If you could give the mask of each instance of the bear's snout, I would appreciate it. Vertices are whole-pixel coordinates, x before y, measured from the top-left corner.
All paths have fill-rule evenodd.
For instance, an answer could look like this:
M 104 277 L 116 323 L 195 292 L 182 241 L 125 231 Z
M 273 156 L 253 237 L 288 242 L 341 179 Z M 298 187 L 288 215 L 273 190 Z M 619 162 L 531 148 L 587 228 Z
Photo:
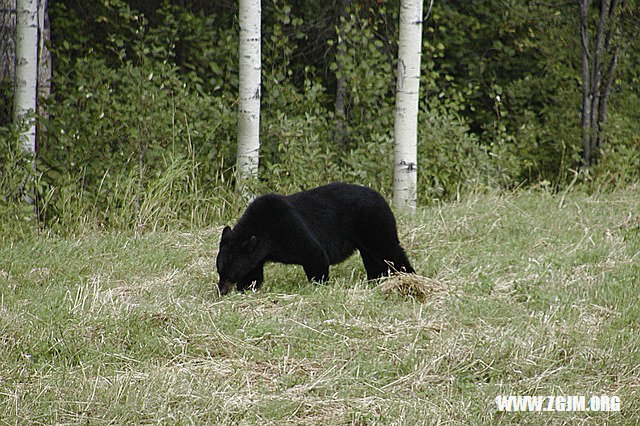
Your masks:
M 221 279 L 218 285 L 218 289 L 221 296 L 223 296 L 227 294 L 233 287 L 235 283 L 227 279 Z

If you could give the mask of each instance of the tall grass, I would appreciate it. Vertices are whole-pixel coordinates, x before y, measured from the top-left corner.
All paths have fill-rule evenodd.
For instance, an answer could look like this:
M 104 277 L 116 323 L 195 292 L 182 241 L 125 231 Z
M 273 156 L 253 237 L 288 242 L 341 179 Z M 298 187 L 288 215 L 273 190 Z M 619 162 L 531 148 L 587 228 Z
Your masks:
M 170 226 L 183 228 L 202 227 L 212 223 L 218 223 L 228 218 L 242 208 L 235 195 L 233 187 L 219 173 L 206 182 L 207 187 L 203 188 L 202 180 L 197 177 L 199 164 L 193 159 L 178 155 L 164 157 L 162 168 L 153 176 L 149 176 L 136 165 L 132 166 L 127 172 L 112 175 L 108 170 L 103 176 L 99 183 L 90 188 L 85 185 L 82 173 L 67 178 L 73 191 L 65 191 L 65 185 L 49 189 L 42 197 L 42 216 L 45 220 L 44 226 L 64 233 L 76 233 L 88 229 L 154 231 L 166 229 Z
M 364 270 L 357 256 L 332 268 L 330 283 L 318 286 L 308 284 L 299 266 L 268 265 L 262 291 L 219 298 L 215 290 L 215 258 L 221 225 L 160 232 L 87 232 L 75 237 L 53 234 L 8 242 L 0 246 L 0 417 L 3 423 L 49 424 L 54 423 L 381 424 L 591 423 L 632 424 L 640 421 L 637 374 L 640 363 L 640 228 L 638 187 L 591 195 L 575 192 L 556 195 L 541 191 L 461 197 L 460 201 L 419 209 L 415 215 L 399 217 L 400 237 L 415 267 L 433 287 L 417 300 L 383 284 L 366 282 Z M 497 413 L 494 398 L 499 394 L 546 395 L 618 395 L 622 401 L 621 412 Z M 140 203 L 148 224 L 166 206 Z M 150 192 L 172 194 L 176 180 Z

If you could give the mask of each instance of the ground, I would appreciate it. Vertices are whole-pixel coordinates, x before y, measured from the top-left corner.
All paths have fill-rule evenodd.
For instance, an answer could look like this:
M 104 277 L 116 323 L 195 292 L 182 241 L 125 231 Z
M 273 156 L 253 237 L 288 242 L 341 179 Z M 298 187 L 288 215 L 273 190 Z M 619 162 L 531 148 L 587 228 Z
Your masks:
M 398 214 L 400 239 L 417 271 L 429 278 L 433 291 L 418 300 L 365 281 L 365 272 L 357 255 L 333 269 L 328 285 L 309 284 L 299 266 L 268 265 L 262 291 L 217 298 L 215 259 L 222 224 L 205 229 L 148 233 L 87 233 L 66 237 L 48 235 L 12 241 L 6 229 L 0 248 L 0 423 L 173 423 L 282 424 L 449 423 L 632 423 L 640 421 L 640 253 L 640 187 L 631 188 L 589 195 L 581 192 L 551 194 L 544 191 L 524 191 L 513 194 L 469 195 L 456 202 L 422 208 L 414 215 Z M 512 413 L 496 411 L 495 396 L 504 395 L 617 395 L 622 400 L 620 413 Z

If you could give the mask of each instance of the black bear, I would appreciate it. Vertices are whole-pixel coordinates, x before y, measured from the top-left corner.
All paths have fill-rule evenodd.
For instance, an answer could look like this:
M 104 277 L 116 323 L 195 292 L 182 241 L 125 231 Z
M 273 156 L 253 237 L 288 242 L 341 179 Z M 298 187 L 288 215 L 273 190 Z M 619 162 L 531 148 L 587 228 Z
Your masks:
M 218 288 L 221 295 L 227 294 L 235 283 L 239 292 L 253 286 L 258 289 L 263 280 L 263 267 L 265 262 L 275 262 L 302 265 L 309 281 L 323 282 L 329 278 L 329 265 L 340 263 L 354 253 L 356 249 L 360 252 L 369 280 L 376 279 L 389 274 L 391 270 L 413 273 L 414 270 L 399 243 L 395 218 L 388 204 L 380 194 L 370 188 L 344 183 L 334 183 L 286 196 L 275 194 L 262 195 L 251 202 L 234 228 L 225 227 L 222 233 L 216 264 L 220 279 Z

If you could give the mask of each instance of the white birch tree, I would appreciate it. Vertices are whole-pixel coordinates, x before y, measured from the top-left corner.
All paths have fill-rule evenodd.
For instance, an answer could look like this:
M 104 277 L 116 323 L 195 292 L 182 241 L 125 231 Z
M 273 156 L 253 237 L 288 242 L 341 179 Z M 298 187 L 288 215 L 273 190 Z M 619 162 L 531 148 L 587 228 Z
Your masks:
M 260 0 L 239 0 L 239 23 L 240 29 L 239 52 L 239 97 L 238 120 L 237 161 L 237 182 L 239 188 L 244 180 L 257 177 L 258 171 L 260 140 L 259 142 L 261 88 L 261 7 Z
M 401 0 L 400 10 L 399 43 L 394 134 L 394 173 L 393 196 L 394 204 L 401 208 L 415 209 L 417 201 L 417 128 L 421 50 L 422 44 L 423 0 Z
M 15 122 L 21 125 L 25 119 L 29 120 L 22 139 L 23 150 L 32 157 L 36 154 L 36 133 L 35 120 L 28 117 L 36 112 L 38 68 L 38 0 L 17 0 L 16 27 L 16 55 L 14 109 Z

